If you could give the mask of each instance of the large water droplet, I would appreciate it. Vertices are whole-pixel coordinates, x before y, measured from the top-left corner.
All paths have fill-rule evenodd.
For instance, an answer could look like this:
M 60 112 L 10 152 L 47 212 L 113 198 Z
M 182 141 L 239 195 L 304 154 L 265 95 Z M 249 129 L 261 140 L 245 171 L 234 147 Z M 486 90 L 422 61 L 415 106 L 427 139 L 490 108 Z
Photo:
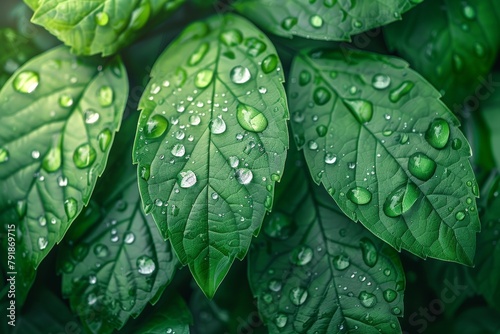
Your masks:
M 105 151 L 109 148 L 112 138 L 112 134 L 110 130 L 108 129 L 104 129 L 98 136 L 98 140 L 100 149 L 103 153 Z
M 354 203 L 360 205 L 365 205 L 369 203 L 371 201 L 372 197 L 372 193 L 367 189 L 363 187 L 358 186 L 351 189 L 347 192 L 347 197 Z
M 312 261 L 313 255 L 313 251 L 310 247 L 306 246 L 297 246 L 292 252 L 290 256 L 290 259 L 293 264 L 300 266 L 304 266 L 308 264 Z
M 288 319 L 286 315 L 284 314 L 278 313 L 280 314 L 277 314 L 274 321 L 277 327 L 279 328 L 283 328 L 286 326 Z
M 138 272 L 143 275 L 148 275 L 152 274 L 155 270 L 156 266 L 155 262 L 149 257 L 144 255 L 138 258 L 136 262 L 137 268 L 138 268 Z
M 294 305 L 299 306 L 303 304 L 307 300 L 308 294 L 307 290 L 301 287 L 294 287 L 296 288 L 291 289 L 289 295 L 290 300 Z
M 69 198 L 65 200 L 64 204 L 64 208 L 67 216 L 69 220 L 73 219 L 76 215 L 78 212 L 78 204 L 75 198 Z
M 178 157 L 183 157 L 185 154 L 186 150 L 184 145 L 180 144 L 175 144 L 171 151 L 171 153 L 172 155 Z
M 251 79 L 251 74 L 248 68 L 247 68 L 243 66 L 235 66 L 230 72 L 230 78 L 234 83 L 239 84 L 243 84 L 247 82 Z
M 146 165 L 140 167 L 140 175 L 143 180 L 148 181 L 150 177 L 150 166 Z
M 16 91 L 23 93 L 29 94 L 35 91 L 39 84 L 39 76 L 36 72 L 30 71 L 23 71 L 17 75 L 13 82 L 13 86 Z
M 398 87 L 390 92 L 389 98 L 391 102 L 396 103 L 403 97 L 409 93 L 413 88 L 414 87 L 414 83 L 410 81 L 405 81 Z
M 208 69 L 204 69 L 197 73 L 194 83 L 195 83 L 195 86 L 201 89 L 206 88 L 212 82 L 213 78 L 213 71 Z
M 383 292 L 383 297 L 388 303 L 392 302 L 397 298 L 398 294 L 397 292 L 391 289 L 388 289 Z
M 331 97 L 331 93 L 326 88 L 322 87 L 317 87 L 319 88 L 316 88 L 313 94 L 313 99 L 316 104 L 320 106 L 324 105 L 330 101 Z
M 224 32 L 220 35 L 220 39 L 225 45 L 230 46 L 235 46 L 241 44 L 243 37 L 240 31 L 236 29 L 232 29 Z
M 265 130 L 268 125 L 268 121 L 264 114 L 256 109 L 250 106 L 242 104 L 239 104 L 237 108 L 237 118 L 238 122 L 245 130 L 253 132 L 261 132 Z
M 390 217 L 397 217 L 408 211 L 415 203 L 419 196 L 419 189 L 412 183 L 410 182 L 408 183 L 397 188 L 397 189 L 390 193 L 383 205 L 383 210 L 386 215 Z
M 268 56 L 262 61 L 261 67 L 263 72 L 267 74 L 270 73 L 276 69 L 279 61 L 277 56 L 273 54 Z
M 367 238 L 362 238 L 359 244 L 362 251 L 362 255 L 364 263 L 370 267 L 374 267 L 378 260 L 378 254 L 377 250 L 375 246 L 371 240 Z
M 450 128 L 448 122 L 443 119 L 439 118 L 433 121 L 429 126 L 425 134 L 425 138 L 429 144 L 433 147 L 437 149 L 441 149 L 445 147 L 448 142 L 450 135 Z
M 251 56 L 256 57 L 263 53 L 266 49 L 267 48 L 266 44 L 257 38 L 252 37 L 245 40 L 245 45 L 247 48 L 247 53 Z
M 91 144 L 82 144 L 75 150 L 73 156 L 73 160 L 76 166 L 77 167 L 81 169 L 86 168 L 93 164 L 96 158 L 96 152 L 94 148 L 89 145 Z
M 372 84 L 375 89 L 381 90 L 385 89 L 389 86 L 391 82 L 391 78 L 387 75 L 383 74 L 376 74 L 372 79 Z
M 373 106 L 371 102 L 363 100 L 344 100 L 344 102 L 348 108 L 353 114 L 359 122 L 363 124 L 368 122 L 372 119 L 373 113 Z
M 95 16 L 95 21 L 97 25 L 102 26 L 106 26 L 109 22 L 109 15 L 105 12 L 98 12 Z
M 408 165 L 408 169 L 412 175 L 421 180 L 426 181 L 430 179 L 434 174 L 437 166 L 434 160 L 433 160 L 426 155 L 419 152 L 412 155 L 409 159 Z
M 476 12 L 474 8 L 468 5 L 465 5 L 463 9 L 463 14 L 466 18 L 470 20 L 474 20 L 476 16 Z
M 304 70 L 300 72 L 299 79 L 299 84 L 300 86 L 304 86 L 310 83 L 311 79 L 311 75 L 309 71 Z
M 326 164 L 330 165 L 334 164 L 337 160 L 337 156 L 334 154 L 330 152 L 328 152 L 325 154 L 325 158 L 324 160 Z
M 42 163 L 42 168 L 48 172 L 51 173 L 56 171 L 60 168 L 61 164 L 61 150 L 59 146 L 55 146 L 50 149 L 45 156 Z
M 295 225 L 289 217 L 281 213 L 277 212 L 271 215 L 264 225 L 264 233 L 269 237 L 275 239 L 281 240 L 285 240 L 289 238 L 295 230 Z
M 341 271 L 347 269 L 350 265 L 350 260 L 348 256 L 341 254 L 342 255 L 335 256 L 332 261 L 334 268 Z
M 96 123 L 99 119 L 100 118 L 100 114 L 97 112 L 91 109 L 89 109 L 85 111 L 84 115 L 85 123 L 88 124 L 92 124 Z
M 178 175 L 177 180 L 181 188 L 189 188 L 195 185 L 197 181 L 197 179 L 196 175 L 193 171 L 189 170 L 184 172 L 180 172 Z
M 124 243 L 127 244 L 132 244 L 135 240 L 135 235 L 134 233 L 130 231 L 131 232 L 127 232 L 124 237 Z
M 194 66 L 200 63 L 201 62 L 208 51 L 209 49 L 209 44 L 207 43 L 202 43 L 198 48 L 190 57 L 188 61 L 188 65 L 193 66 Z
M 243 185 L 247 185 L 251 182 L 253 178 L 253 174 L 252 171 L 246 168 L 240 168 L 236 170 L 235 175 L 236 179 L 239 183 Z
M 362 305 L 367 308 L 371 308 L 375 306 L 377 302 L 377 299 L 375 295 L 371 293 L 364 291 L 363 291 L 359 293 L 358 297 L 360 301 L 361 305 Z
M 210 125 L 210 129 L 213 134 L 221 134 L 225 132 L 226 130 L 226 124 L 222 117 L 223 116 L 218 116 L 211 121 Z
M 167 129 L 169 125 L 169 124 L 168 120 L 164 117 L 160 115 L 153 115 L 148 121 L 144 129 L 145 136 L 149 138 L 157 138 L 163 135 Z
M 228 159 L 229 165 L 233 168 L 237 168 L 239 164 L 239 160 L 238 157 L 234 156 L 230 156 Z
M 322 27 L 324 23 L 324 21 L 322 17 L 318 15 L 315 15 L 311 16 L 309 21 L 312 27 L 318 29 Z

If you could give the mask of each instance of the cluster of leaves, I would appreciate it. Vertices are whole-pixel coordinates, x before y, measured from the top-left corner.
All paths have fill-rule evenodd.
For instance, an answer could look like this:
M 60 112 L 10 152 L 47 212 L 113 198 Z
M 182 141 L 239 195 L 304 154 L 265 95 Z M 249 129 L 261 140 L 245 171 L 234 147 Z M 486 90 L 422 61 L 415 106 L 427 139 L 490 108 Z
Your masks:
M 83 327 L 86 332 L 177 333 L 265 332 L 278 333 L 398 333 L 426 329 L 432 318 L 410 313 L 402 327 L 398 318 L 404 315 L 405 273 L 398 251 L 407 250 L 409 287 L 428 273 L 428 292 L 439 295 L 450 281 L 468 288 L 450 301 L 441 300 L 439 314 L 461 314 L 460 323 L 439 322 L 434 329 L 455 327 L 456 332 L 496 333 L 494 322 L 500 307 L 499 191 L 500 144 L 497 137 L 500 95 L 493 71 L 500 45 L 500 6 L 493 0 L 300 1 L 98 0 L 26 0 L 15 4 L 14 19 L 31 15 L 30 29 L 17 26 L 0 28 L 0 43 L 6 47 L 0 58 L 0 203 L 2 276 L 16 275 L 16 303 L 18 311 L 17 333 L 67 331 Z M 479 312 L 490 317 L 481 329 L 473 323 Z M 2 289 L 2 307 L 10 302 L 9 284 Z M 410 310 L 426 302 L 413 297 Z M 424 262 L 408 254 L 441 260 Z M 57 295 L 68 299 L 71 312 Z M 15 234 L 15 248 L 7 236 Z M 465 307 L 473 299 L 478 308 Z M 49 33 L 65 44 L 58 46 Z M 235 297 L 234 284 L 242 287 Z M 248 276 L 248 287 L 240 278 Z

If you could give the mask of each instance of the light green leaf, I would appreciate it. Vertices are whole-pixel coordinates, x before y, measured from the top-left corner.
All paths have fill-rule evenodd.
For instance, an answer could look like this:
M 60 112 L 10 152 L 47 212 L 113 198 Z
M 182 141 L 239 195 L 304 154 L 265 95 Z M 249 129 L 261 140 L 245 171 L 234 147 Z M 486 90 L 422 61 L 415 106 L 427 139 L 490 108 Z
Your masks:
M 286 120 L 288 116 L 281 65 L 273 45 L 260 31 L 243 18 L 228 14 L 213 17 L 189 26 L 182 34 L 161 56 L 152 70 L 152 78 L 140 103 L 141 113 L 134 150 L 134 161 L 139 164 L 139 185 L 146 212 L 151 212 L 164 237 L 169 237 L 181 262 L 188 265 L 195 279 L 207 296 L 212 297 L 236 257 L 241 259 L 245 256 L 254 233 L 258 232 L 266 211 L 272 209 L 273 187 L 283 169 L 288 143 Z
M 0 221 L 6 225 L 15 225 L 18 284 L 23 287 L 23 293 L 27 293 L 30 283 L 24 281 L 34 277 L 34 270 L 57 242 L 61 240 L 71 223 L 88 202 L 98 177 L 104 171 L 109 147 L 120 124 L 128 92 L 127 76 L 119 57 L 104 63 L 98 59 L 78 58 L 70 54 L 66 47 L 59 47 L 33 59 L 20 68 L 0 91 Z
M 327 192 L 315 185 L 300 167 L 293 175 L 293 180 L 287 188 L 288 196 L 281 199 L 276 210 L 265 220 L 261 234 L 250 253 L 249 278 L 254 295 L 258 298 L 258 308 L 271 333 L 349 333 L 353 332 L 368 333 L 402 333 L 397 318 L 403 314 L 404 273 L 397 253 L 387 245 L 377 239 L 361 226 L 350 221 L 335 204 Z
M 390 25 L 384 29 L 387 42 L 390 48 L 395 50 L 444 95 L 443 99 L 451 108 L 455 112 L 459 112 L 462 107 L 468 103 L 474 104 L 475 108 L 484 95 L 489 93 L 490 87 L 482 87 L 478 93 L 474 93 L 475 88 L 488 82 L 487 75 L 495 61 L 500 45 L 500 39 L 497 32 L 499 28 L 500 8 L 496 0 L 471 0 L 467 1 L 447 0 L 427 1 L 403 16 L 403 21 Z
M 36 10 L 39 6 L 41 1 L 44 1 L 42 0 L 23 0 L 25 4 L 33 10 Z
M 295 35 L 314 39 L 343 41 L 350 40 L 351 36 L 401 19 L 401 14 L 424 0 L 396 0 L 354 1 L 338 1 L 334 0 L 314 1 L 290 0 L 279 1 L 259 0 L 238 0 L 233 6 L 242 14 L 248 17 L 267 30 L 275 34 L 291 38 Z
M 339 52 L 318 52 L 299 55 L 292 65 L 290 91 L 292 110 L 292 126 L 297 144 L 304 149 L 306 160 L 316 183 L 322 183 L 345 213 L 355 221 L 359 221 L 373 233 L 397 249 L 405 249 L 421 257 L 430 257 L 472 265 L 475 249 L 476 232 L 480 229 L 475 200 L 479 190 L 468 159 L 471 153 L 468 142 L 458 128 L 459 122 L 439 99 L 439 93 L 404 62 L 395 58 L 355 52 L 345 55 Z
M 112 55 L 125 46 L 134 41 L 149 21 L 169 15 L 177 9 L 185 0 L 130 0 L 126 1 L 112 0 L 96 0 L 92 1 L 70 0 L 41 0 L 33 15 L 32 22 L 42 26 L 66 44 L 71 47 L 73 52 L 84 55 L 92 55 L 101 53 L 105 56 Z
M 491 75 L 491 81 L 495 84 L 494 89 L 482 103 L 480 112 L 481 116 L 484 121 L 484 125 L 490 131 L 487 131 L 492 151 L 492 153 L 496 166 L 500 167 L 500 92 L 497 87 L 500 86 L 500 73 L 496 73 Z M 482 130 L 484 131 L 484 127 Z

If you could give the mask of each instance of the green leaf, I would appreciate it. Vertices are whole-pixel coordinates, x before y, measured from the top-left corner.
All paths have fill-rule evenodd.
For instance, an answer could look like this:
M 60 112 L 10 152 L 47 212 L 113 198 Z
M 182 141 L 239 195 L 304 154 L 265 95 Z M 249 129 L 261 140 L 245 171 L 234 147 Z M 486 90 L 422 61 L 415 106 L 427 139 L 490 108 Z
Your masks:
M 169 237 L 181 262 L 188 265 L 195 279 L 207 296 L 212 297 L 236 257 L 241 259 L 245 256 L 254 233 L 258 231 L 267 210 L 271 209 L 273 197 L 273 185 L 279 178 L 284 166 L 288 137 L 286 122 L 288 115 L 281 65 L 271 42 L 249 22 L 236 15 L 217 16 L 193 24 L 162 54 L 152 70 L 152 78 L 140 103 L 141 113 L 134 150 L 134 161 L 139 164 L 139 185 L 146 212 L 151 212 L 164 237 Z
M 128 92 L 127 77 L 120 59 L 116 58 L 105 63 L 98 59 L 78 58 L 70 54 L 66 47 L 59 47 L 33 59 L 20 68 L 0 91 L 0 221 L 6 225 L 15 225 L 16 235 L 16 260 L 19 286 L 23 286 L 23 294 L 29 290 L 29 279 L 34 277 L 34 270 L 57 242 L 61 240 L 71 223 L 88 202 L 98 177 L 104 171 L 109 147 L 113 140 L 114 133 L 119 127 Z
M 131 1 L 103 0 L 88 1 L 72 0 L 42 0 L 36 8 L 32 19 L 33 23 L 41 25 L 71 48 L 74 53 L 85 55 L 92 55 L 102 53 L 103 57 L 113 54 L 136 39 L 144 26 L 151 20 L 169 15 L 177 9 L 185 0 L 135 0 Z
M 499 27 L 500 9 L 495 0 L 471 0 L 466 2 L 453 0 L 427 1 L 405 15 L 403 21 L 396 23 L 385 28 L 385 34 L 388 46 L 403 56 L 420 73 L 444 95 L 443 99 L 456 113 L 467 103 L 473 103 L 477 109 L 478 99 L 482 99 L 484 95 L 489 93 L 489 86 L 483 88 L 473 96 L 475 88 L 488 82 L 486 77 L 495 61 L 500 45 L 500 39 L 497 32 Z
M 295 35 L 314 39 L 344 41 L 350 40 L 351 36 L 401 19 L 401 14 L 424 0 L 385 0 L 350 2 L 346 3 L 341 1 L 331 0 L 305 2 L 300 0 L 273 1 L 263 0 L 239 0 L 233 5 L 237 11 L 248 17 L 267 30 L 275 34 L 291 38 Z
M 299 55 L 292 65 L 290 91 L 292 111 L 292 127 L 298 146 L 304 148 L 306 160 L 316 183 L 322 183 L 345 213 L 355 221 L 359 221 L 374 234 L 398 250 L 405 249 L 421 257 L 430 257 L 472 265 L 475 249 L 476 232 L 480 229 L 475 200 L 478 194 L 478 187 L 468 159 L 471 153 L 468 142 L 458 128 L 459 122 L 439 99 L 439 93 L 401 60 L 373 54 L 352 52 L 347 55 L 337 52 L 318 52 Z
M 491 82 L 495 83 L 495 88 L 487 97 L 484 101 L 480 101 L 482 102 L 480 115 L 484 121 L 485 128 L 488 129 L 488 137 L 491 144 L 492 153 L 496 166 L 500 166 L 500 91 L 498 90 L 500 75 L 499 73 L 495 73 L 490 76 Z M 484 131 L 484 127 L 482 130 Z
M 294 180 L 287 188 L 288 196 L 277 203 L 277 209 L 264 222 L 263 231 L 251 250 L 248 273 L 254 296 L 258 298 L 258 308 L 271 333 L 348 333 L 357 331 L 361 333 L 401 333 L 397 316 L 403 316 L 403 292 L 405 285 L 404 273 L 397 253 L 387 245 L 374 237 L 365 229 L 347 218 L 323 189 L 315 186 L 302 169 L 298 168 L 293 175 Z
M 25 4 L 33 10 L 35 10 L 39 7 L 40 3 L 44 0 L 23 0 Z
M 500 314 L 489 308 L 485 307 L 474 307 L 466 310 L 454 319 L 450 319 L 437 324 L 436 326 L 431 326 L 427 329 L 424 329 L 425 333 L 436 334 L 440 334 L 444 332 L 458 334 L 497 334 L 500 329 L 500 325 L 498 319 Z M 423 324 L 420 320 L 418 324 Z
M 14 30 L 10 28 L 2 28 L 0 31 L 0 45 L 2 45 L 2 52 L 0 55 L 0 89 L 12 74 L 24 63 L 39 52 L 31 43 L 28 39 L 19 34 Z
M 67 239 L 61 249 L 59 266 L 63 273 L 62 288 L 64 296 L 70 299 L 71 308 L 81 316 L 82 321 L 89 330 L 95 333 L 110 333 L 123 326 L 130 316 L 137 317 L 149 302 L 154 303 L 172 278 L 180 264 L 171 250 L 170 242 L 165 243 L 151 217 L 143 213 L 134 167 L 123 162 L 128 160 L 130 155 L 126 154 L 127 159 L 121 159 L 121 167 L 125 166 L 125 172 L 119 173 L 121 177 L 108 182 L 106 188 L 102 188 L 101 200 L 92 207 L 97 213 L 88 210 L 78 221 L 78 225 L 90 225 L 79 240 Z M 69 237 L 74 234 L 70 230 Z M 120 170 L 116 167 L 114 173 Z

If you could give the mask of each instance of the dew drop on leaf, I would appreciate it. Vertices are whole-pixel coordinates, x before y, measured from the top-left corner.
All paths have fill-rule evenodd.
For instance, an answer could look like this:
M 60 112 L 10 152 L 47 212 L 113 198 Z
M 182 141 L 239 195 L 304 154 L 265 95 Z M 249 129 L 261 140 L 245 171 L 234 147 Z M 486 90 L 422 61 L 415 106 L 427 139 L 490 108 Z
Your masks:
M 208 69 L 204 69 L 197 73 L 194 83 L 196 87 L 201 89 L 205 88 L 210 85 L 213 79 L 213 71 Z
M 290 300 L 294 305 L 299 306 L 303 304 L 307 300 L 308 294 L 307 290 L 301 287 L 294 287 L 296 288 L 291 289 L 289 295 Z
M 94 246 L 93 251 L 96 257 L 101 259 L 107 257 L 109 254 L 109 250 L 107 246 L 103 244 L 98 244 Z
M 351 189 L 347 192 L 347 197 L 354 203 L 360 205 L 365 205 L 369 203 L 371 201 L 372 197 L 372 193 L 367 189 L 363 187 L 358 186 Z
M 375 295 L 371 293 L 365 291 L 361 291 L 358 296 L 358 298 L 360 301 L 361 305 L 362 305 L 367 308 L 371 308 L 375 306 L 377 302 L 377 299 Z
M 230 30 L 225 31 L 220 35 L 220 39 L 225 45 L 230 46 L 235 46 L 241 44 L 243 37 L 240 31 L 236 29 L 232 29 Z
M 91 109 L 89 109 L 85 111 L 84 115 L 85 123 L 88 124 L 94 124 L 99 120 L 100 116 L 101 115 L 97 112 Z
M 64 108 L 68 108 L 72 106 L 74 102 L 72 97 L 70 95 L 64 94 L 60 96 L 58 102 L 60 106 Z
M 247 185 L 251 182 L 253 178 L 253 174 L 252 171 L 246 168 L 240 168 L 236 170 L 235 175 L 237 182 L 243 185 Z
M 327 127 L 323 125 L 319 125 L 316 129 L 316 131 L 319 137 L 322 137 L 326 136 L 327 132 Z
M 153 115 L 148 121 L 144 129 L 145 135 L 148 138 L 157 138 L 163 135 L 167 129 L 169 125 L 169 124 L 168 120 L 164 117 L 160 115 Z
M 130 231 L 131 232 L 127 232 L 124 237 L 124 243 L 127 244 L 132 244 L 135 240 L 135 235 L 134 233 Z
M 78 211 L 78 205 L 76 199 L 69 197 L 71 198 L 66 199 L 64 203 L 64 208 L 67 216 L 69 220 L 74 219 Z
M 332 261 L 334 268 L 340 271 L 347 269 L 350 265 L 350 260 L 348 256 L 342 254 L 334 257 Z
M 179 173 L 177 179 L 179 184 L 181 188 L 189 188 L 195 185 L 197 181 L 197 179 L 196 175 L 193 171 L 189 170 L 188 171 L 182 172 Z
M 38 246 L 40 250 L 44 250 L 47 246 L 48 244 L 48 240 L 44 237 L 39 237 L 38 240 Z
M 277 56 L 273 54 L 268 56 L 262 61 L 261 67 L 263 72 L 267 74 L 270 73 L 276 69 L 279 61 Z
M 234 156 L 230 156 L 228 159 L 228 161 L 229 165 L 233 168 L 237 168 L 239 164 L 239 160 L 238 157 Z
M 426 155 L 419 152 L 412 155 L 409 159 L 408 165 L 408 169 L 413 176 L 423 181 L 429 180 L 434 174 L 437 166 L 434 160 L 433 160 Z
M 284 29 L 288 31 L 292 29 L 298 22 L 298 19 L 295 17 L 290 17 L 286 18 L 282 21 L 281 26 Z
M 59 146 L 58 145 L 53 147 L 46 153 L 42 163 L 42 168 L 46 171 L 50 173 L 57 171 L 60 168 L 61 164 L 61 150 Z
M 391 78 L 387 75 L 383 74 L 378 74 L 374 76 L 372 80 L 372 84 L 375 89 L 381 90 L 385 89 L 389 86 L 391 82 Z
M 104 129 L 98 136 L 99 147 L 102 152 L 104 152 L 108 149 L 111 142 L 112 136 L 112 134 L 110 130 L 108 129 Z
M 411 209 L 416 202 L 419 196 L 419 191 L 417 187 L 413 183 L 409 182 L 408 184 L 405 184 L 399 187 L 389 194 L 389 195 L 384 203 L 383 208 L 384 213 L 389 217 L 397 217 L 401 215 Z
M 402 97 L 403 97 L 409 93 L 413 89 L 414 85 L 414 83 L 409 81 L 404 81 L 401 85 L 390 92 L 389 98 L 391 102 L 396 103 L 400 101 Z
M 223 116 L 219 116 L 215 118 L 210 122 L 210 131 L 214 134 L 221 134 L 225 132 L 226 130 L 226 124 L 222 117 Z
M 455 218 L 459 221 L 461 221 L 465 219 L 465 213 L 463 211 L 459 211 L 455 214 Z
M 308 264 L 312 261 L 313 256 L 313 252 L 311 248 L 307 246 L 301 245 L 303 246 L 299 246 L 293 250 L 290 256 L 290 259 L 293 264 L 300 266 L 304 266 Z
M 448 142 L 450 135 L 450 128 L 448 122 L 443 119 L 439 118 L 433 121 L 429 126 L 425 134 L 425 138 L 429 144 L 433 147 L 437 149 L 441 149 L 445 147 Z
M 188 63 L 188 65 L 193 66 L 194 66 L 200 63 L 203 59 L 207 53 L 209 49 L 209 44 L 207 43 L 202 43 L 198 48 L 189 58 Z
M 378 254 L 374 244 L 373 243 L 370 239 L 366 238 L 362 238 L 359 244 L 361 248 L 363 261 L 370 267 L 374 267 L 378 260 Z
M 330 152 L 327 152 L 325 155 L 325 157 L 324 162 L 329 165 L 333 165 L 337 160 L 337 156 L 334 154 Z
M 276 325 L 278 328 L 282 328 L 286 326 L 288 319 L 286 315 L 284 314 L 278 313 L 280 314 L 277 314 L 274 321 Z
M 322 87 L 317 87 L 319 88 L 316 88 L 313 94 L 313 99 L 315 103 L 316 104 L 320 106 L 324 105 L 330 101 L 331 97 L 331 93 L 326 88 Z
M 8 150 L 4 148 L 0 148 L 0 164 L 7 162 L 9 159 L 10 154 Z
M 114 100 L 114 93 L 113 89 L 109 86 L 105 85 L 100 88 L 97 95 L 98 101 L 101 106 L 102 107 L 106 107 L 111 106 Z
M 19 217 L 19 218 L 23 218 L 26 214 L 27 210 L 27 201 L 25 200 L 18 200 L 16 204 L 16 211 Z
M 230 72 L 230 80 L 236 84 L 243 84 L 248 82 L 251 78 L 251 74 L 248 68 L 238 65 L 233 68 Z
M 245 40 L 245 45 L 247 48 L 247 54 L 253 57 L 256 57 L 263 53 L 266 49 L 267 48 L 266 44 L 256 38 L 252 37 Z
M 394 301 L 397 297 L 398 293 L 395 291 L 391 289 L 388 289 L 383 292 L 383 297 L 385 300 L 385 301 L 389 302 L 389 303 Z
M 300 86 L 304 86 L 310 83 L 311 79 L 311 73 L 306 70 L 302 70 L 300 74 L 299 75 L 299 84 Z
M 152 274 L 155 270 L 156 266 L 155 262 L 149 257 L 144 255 L 138 258 L 136 262 L 137 268 L 138 268 L 138 272 L 143 275 L 148 275 Z
M 100 12 L 96 14 L 95 17 L 96 24 L 100 26 L 106 26 L 109 22 L 109 15 L 105 12 Z
M 324 23 L 324 21 L 322 17 L 318 15 L 315 15 L 311 16 L 309 21 L 312 27 L 318 29 L 322 27 Z
M 237 108 L 237 118 L 238 122 L 245 130 L 253 132 L 261 132 L 265 130 L 268 125 L 268 121 L 264 114 L 256 109 L 250 106 L 242 104 L 239 104 Z
M 275 279 L 271 280 L 270 280 L 268 284 L 268 288 L 270 291 L 277 292 L 281 291 L 282 287 L 282 283 L 278 280 Z
M 73 160 L 75 164 L 75 166 L 81 169 L 86 168 L 93 164 L 96 158 L 96 152 L 93 147 L 90 146 L 90 144 L 82 144 L 75 150 L 73 156 Z
M 140 175 L 143 180 L 148 181 L 150 177 L 150 166 L 141 166 L 140 169 Z
M 175 144 L 171 151 L 171 153 L 172 155 L 178 157 L 183 157 L 185 154 L 186 150 L 184 145 L 180 144 Z
M 369 122 L 373 116 L 373 106 L 371 102 L 364 100 L 344 100 L 344 102 L 348 108 L 353 114 L 355 117 L 361 124 Z
M 13 82 L 13 86 L 16 91 L 23 93 L 29 94 L 35 91 L 39 84 L 39 77 L 38 73 L 31 71 L 23 71 L 17 75 Z

